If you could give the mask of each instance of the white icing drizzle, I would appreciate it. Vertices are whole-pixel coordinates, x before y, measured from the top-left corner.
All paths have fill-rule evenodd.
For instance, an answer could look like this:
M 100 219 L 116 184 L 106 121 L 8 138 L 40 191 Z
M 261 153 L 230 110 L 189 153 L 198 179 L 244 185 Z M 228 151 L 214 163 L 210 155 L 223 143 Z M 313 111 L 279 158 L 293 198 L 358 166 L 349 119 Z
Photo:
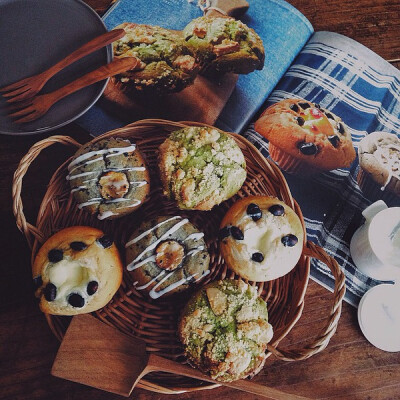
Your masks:
M 135 146 L 134 144 L 126 147 L 117 147 L 111 148 L 92 151 L 88 152 L 77 157 L 69 164 L 68 168 L 69 172 L 71 170 L 73 166 L 84 163 L 85 161 L 93 156 L 104 154 L 108 154 L 106 157 L 119 155 L 127 152 L 131 152 L 135 150 L 136 148 L 136 144 Z
M 96 162 L 99 161 L 103 160 L 103 157 L 98 157 L 98 158 L 85 162 L 86 165 L 88 165 Z M 82 166 L 80 165 L 82 164 L 79 164 L 75 166 L 71 169 L 70 170 L 70 166 L 69 164 L 68 168 L 70 174 L 76 169 Z
M 147 235 L 159 227 L 170 221 L 177 219 L 181 219 L 181 217 L 179 216 L 174 216 L 156 225 L 150 229 L 144 232 L 138 236 L 127 243 L 126 242 L 125 248 L 129 247 L 130 245 L 135 243 L 140 240 Z
M 85 186 L 76 186 L 78 187 L 74 187 L 71 191 L 71 193 L 73 193 L 80 190 L 88 188 Z
M 155 248 L 162 241 L 179 229 L 188 222 L 188 219 L 184 218 L 186 219 L 183 219 L 168 230 L 159 238 L 144 250 L 134 259 L 130 265 L 135 265 L 136 262 L 141 259 L 142 256 Z M 130 242 L 128 242 L 127 246 Z
M 87 206 L 90 205 L 94 204 L 101 203 L 102 199 L 103 198 L 96 198 L 92 199 L 86 202 L 80 203 L 78 206 L 79 209 L 83 209 L 82 208 Z
M 149 183 L 145 180 L 141 180 L 143 181 L 132 181 L 128 183 L 131 184 L 138 186 L 136 187 L 141 187 Z
M 156 255 L 154 254 L 146 258 L 140 259 L 147 253 L 155 249 L 159 243 L 168 238 L 171 234 L 175 232 L 188 222 L 188 219 L 183 219 L 179 216 L 174 216 L 156 225 L 150 229 L 142 233 L 138 236 L 127 243 L 124 247 L 129 247 L 130 245 L 135 243 L 149 234 L 160 226 L 170 221 L 180 219 L 180 221 L 176 223 L 154 242 L 143 250 L 134 260 L 127 265 L 127 270 L 132 271 L 140 267 L 149 262 L 156 262 Z M 170 272 L 159 282 L 155 285 L 149 293 L 150 298 L 156 299 L 180 286 L 181 285 L 189 281 L 200 273 L 196 273 L 171 284 L 167 287 L 159 291 L 156 290 L 174 274 L 176 270 Z M 138 291 L 148 287 L 158 279 L 165 274 L 164 270 L 149 282 L 139 287 L 135 287 Z M 193 233 L 187 236 L 184 241 L 191 240 L 200 240 L 204 235 L 204 233 L 197 232 L 199 233 Z M 188 251 L 184 258 L 192 256 L 205 249 L 203 245 L 197 247 Z M 207 270 L 200 277 L 196 279 L 196 282 L 211 271 Z
M 165 274 L 165 271 L 161 271 L 157 276 L 147 283 L 141 286 L 136 286 L 138 282 L 135 282 L 135 287 L 137 290 L 141 290 L 145 289 L 151 285 L 154 282 L 158 279 Z
M 204 233 L 200 232 L 196 233 L 193 233 L 189 235 L 185 238 L 185 241 L 190 240 L 192 240 L 196 241 L 204 237 Z
M 131 171 L 145 171 L 146 168 L 144 166 L 142 167 L 131 167 L 113 168 L 108 168 L 103 170 L 103 172 L 114 172 Z
M 192 256 L 203 250 L 204 250 L 204 246 L 200 246 L 196 248 L 189 251 L 185 256 L 185 258 L 189 256 Z
M 127 265 L 127 269 L 128 271 L 132 271 L 140 267 L 148 262 L 152 262 L 151 261 L 155 262 L 156 260 L 156 255 L 153 255 L 140 261 L 136 263 L 132 262 Z
M 167 293 L 171 291 L 194 278 L 195 276 L 199 274 L 200 273 L 195 273 L 189 276 L 178 281 L 173 283 L 167 287 L 159 291 L 156 290 L 159 286 L 167 280 L 173 273 L 172 271 L 170 274 L 169 274 L 165 277 L 156 285 L 155 285 L 149 293 L 149 296 L 153 299 L 157 299 Z M 199 275 L 201 276 L 195 280 L 195 282 L 199 281 L 201 279 L 205 276 L 209 274 L 211 272 L 208 270 Z
M 72 180 L 83 176 L 87 176 L 92 175 L 97 173 L 97 171 L 89 171 L 91 172 L 86 172 L 74 175 L 67 175 L 66 179 L 68 180 Z
M 118 213 L 115 213 L 111 211 L 106 211 L 104 212 L 99 214 L 97 217 L 99 220 L 103 220 L 109 217 L 114 215 L 118 215 Z

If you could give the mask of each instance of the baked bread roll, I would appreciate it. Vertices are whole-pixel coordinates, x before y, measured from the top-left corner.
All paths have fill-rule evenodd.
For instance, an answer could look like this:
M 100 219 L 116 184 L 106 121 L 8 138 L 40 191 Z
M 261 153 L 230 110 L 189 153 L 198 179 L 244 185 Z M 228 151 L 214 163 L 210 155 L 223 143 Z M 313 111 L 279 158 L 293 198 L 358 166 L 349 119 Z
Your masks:
M 373 132 L 364 137 L 358 144 L 358 152 L 360 169 L 357 178 L 359 184 L 361 189 L 366 196 L 372 200 L 376 200 L 380 198 L 388 199 L 400 197 L 400 140 L 396 134 L 385 132 Z
M 283 202 L 273 197 L 265 196 L 250 196 L 236 201 L 226 214 L 221 223 L 219 232 L 221 253 L 230 269 L 240 276 L 251 281 L 261 282 L 276 279 L 288 273 L 295 267 L 303 250 L 304 236 L 301 221 L 295 212 Z
M 178 207 L 182 209 L 210 210 L 214 206 L 228 199 L 238 192 L 246 178 L 246 166 L 244 156 L 234 139 L 226 133 L 211 127 L 189 127 L 172 132 L 159 148 L 159 169 L 165 195 L 172 199 L 176 200 Z
M 158 26 L 143 25 L 125 22 L 114 28 L 126 30 L 126 35 L 113 43 L 113 50 L 115 58 L 134 56 L 142 62 L 142 69 L 129 71 L 116 76 L 114 81 L 119 89 L 129 94 L 130 92 L 134 94 L 147 92 L 159 94 L 177 92 L 193 83 L 198 71 L 198 63 L 179 32 L 165 29 Z
M 183 35 L 186 42 L 199 61 L 203 69 L 207 72 L 228 73 L 247 74 L 255 70 L 261 70 L 264 65 L 265 53 L 262 41 L 255 31 L 240 21 L 233 18 L 204 16 L 193 20 L 183 29 Z
M 122 278 L 122 263 L 117 248 L 110 238 L 105 235 L 101 230 L 85 226 L 75 226 L 61 230 L 49 238 L 40 249 L 36 256 L 33 266 L 33 277 L 36 290 L 35 295 L 40 298 L 40 308 L 45 313 L 60 315 L 73 315 L 92 312 L 101 308 L 109 302 L 121 284 Z
M 356 155 L 348 128 L 340 118 L 332 113 L 309 101 L 296 99 L 285 99 L 267 108 L 255 123 L 255 130 L 269 140 L 269 151 L 271 157 L 284 171 L 300 173 L 315 173 L 332 170 L 341 167 L 349 167 L 354 160 Z
M 178 329 L 179 335 L 189 362 L 217 381 L 228 382 L 254 375 L 262 368 L 266 357 L 265 352 L 268 342 L 272 339 L 273 330 L 268 321 L 268 313 L 265 301 L 258 296 L 257 289 L 241 281 L 229 280 L 211 282 L 203 288 L 190 299 L 183 311 Z
M 125 139 L 112 138 L 100 140 L 94 143 L 89 143 L 78 150 L 68 167 L 69 174 L 66 179 L 70 182 L 71 189 L 79 209 L 83 209 L 92 214 L 97 214 L 97 219 L 115 219 L 132 212 L 141 206 L 148 196 L 150 188 L 149 181 L 149 174 L 144 160 L 136 145 Z
M 127 269 L 130 273 L 136 289 L 145 293 L 152 299 L 156 299 L 184 291 L 210 273 L 208 269 L 210 259 L 204 239 L 204 234 L 200 232 L 185 218 L 178 216 L 165 216 L 145 222 L 133 233 L 126 244 L 126 253 Z

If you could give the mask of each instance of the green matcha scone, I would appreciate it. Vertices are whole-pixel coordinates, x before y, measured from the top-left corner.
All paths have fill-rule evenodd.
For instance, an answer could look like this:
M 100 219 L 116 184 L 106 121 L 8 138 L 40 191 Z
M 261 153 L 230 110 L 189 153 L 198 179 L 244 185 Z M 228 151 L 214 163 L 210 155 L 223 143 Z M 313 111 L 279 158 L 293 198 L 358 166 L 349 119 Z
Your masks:
M 159 166 L 164 192 L 170 199 L 176 200 L 178 207 L 182 209 L 210 210 L 214 206 L 228 199 L 238 192 L 246 178 L 246 165 L 244 156 L 234 139 L 226 133 L 211 127 L 188 127 L 173 132 L 159 147 Z
M 113 53 L 116 58 L 133 56 L 141 60 L 142 64 L 142 69 L 126 72 L 117 76 L 114 81 L 119 89 L 126 91 L 154 91 L 162 93 L 176 92 L 193 83 L 198 71 L 198 65 L 191 52 L 179 33 L 156 26 L 144 25 L 125 22 L 119 25 L 114 29 L 125 29 L 126 35 L 113 43 Z
M 258 296 L 256 288 L 249 285 L 242 281 L 228 280 L 229 279 L 210 283 L 203 288 L 190 299 L 183 311 L 178 329 L 180 338 L 189 362 L 217 381 L 228 382 L 256 374 L 264 364 L 267 345 L 272 338 L 273 332 L 272 326 L 268 322 L 268 313 L 265 301 Z
M 209 17 L 203 16 L 192 21 L 184 28 L 183 35 L 186 42 L 196 56 L 200 63 L 207 71 L 212 70 L 221 73 L 231 72 L 241 74 L 246 74 L 256 70 L 261 70 L 264 65 L 265 53 L 262 41 L 255 31 L 240 21 L 231 18 L 221 17 Z

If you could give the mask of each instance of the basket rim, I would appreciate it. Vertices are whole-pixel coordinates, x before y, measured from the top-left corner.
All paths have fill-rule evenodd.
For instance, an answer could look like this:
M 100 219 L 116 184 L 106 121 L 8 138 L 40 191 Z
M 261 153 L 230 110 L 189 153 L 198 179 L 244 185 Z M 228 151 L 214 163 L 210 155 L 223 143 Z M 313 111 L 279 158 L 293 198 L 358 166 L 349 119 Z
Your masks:
M 328 322 L 328 332 L 324 335 L 325 339 L 298 354 L 294 351 L 283 351 L 276 349 L 280 342 L 291 330 L 301 316 L 304 306 L 304 299 L 308 284 L 310 269 L 310 257 L 317 256 L 327 259 L 332 259 L 321 248 L 305 240 L 301 259 L 305 266 L 305 278 L 299 294 L 299 301 L 296 305 L 298 310 L 297 316 L 286 328 L 279 337 L 269 344 L 267 356 L 273 354 L 282 360 L 301 359 L 305 359 L 325 348 L 336 329 L 341 309 L 341 304 L 344 294 L 344 278 L 337 270 L 335 276 L 338 282 L 333 306 L 331 310 L 331 317 Z M 21 195 L 22 178 L 29 166 L 38 155 L 42 149 L 54 143 L 61 143 L 79 148 L 83 145 L 66 136 L 53 136 L 36 143 L 33 147 L 33 156 L 31 151 L 22 159 L 14 177 L 13 187 L 14 211 L 19 229 L 24 233 L 28 243 L 32 250 L 32 262 L 38 249 L 45 238 L 40 229 L 40 218 L 47 206 L 43 201 L 46 196 L 59 172 L 69 161 L 73 156 L 69 157 L 53 174 L 44 198 L 42 200 L 35 226 L 27 223 L 24 219 Z M 301 220 L 305 239 L 307 238 L 304 220 L 299 206 L 292 196 L 286 180 L 278 167 L 263 156 L 255 146 L 244 137 L 235 133 L 225 132 L 235 138 L 236 142 L 243 143 L 249 148 L 251 154 L 261 165 L 278 179 L 285 183 L 283 201 L 292 207 Z M 122 128 L 115 129 L 98 136 L 86 143 L 93 143 L 108 137 L 129 132 L 134 133 L 142 129 L 150 129 L 161 128 L 170 131 L 188 126 L 207 126 L 218 129 L 209 125 L 188 121 L 176 122 L 164 120 L 149 119 L 137 121 Z M 219 384 L 207 384 L 195 387 L 169 388 L 142 378 L 137 387 L 166 394 L 173 394 L 212 388 Z M 59 328 L 55 326 L 53 316 L 45 315 L 50 328 L 58 339 L 62 339 Z M 18 208 L 18 200 L 20 200 L 20 205 Z

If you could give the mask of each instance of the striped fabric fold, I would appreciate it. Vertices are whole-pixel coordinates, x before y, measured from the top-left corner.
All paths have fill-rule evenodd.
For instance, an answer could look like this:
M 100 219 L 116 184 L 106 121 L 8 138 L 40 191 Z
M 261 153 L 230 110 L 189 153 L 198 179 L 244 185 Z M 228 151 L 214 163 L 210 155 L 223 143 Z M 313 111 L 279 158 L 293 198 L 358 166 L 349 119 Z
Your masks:
M 340 116 L 349 127 L 355 148 L 364 136 L 374 131 L 384 131 L 400 134 L 400 72 L 368 49 L 348 38 L 337 34 L 325 32 L 316 32 L 299 54 L 269 97 L 263 108 L 286 98 L 303 98 L 316 103 Z M 337 169 L 312 178 L 300 177 L 284 173 L 294 197 L 300 205 L 305 219 L 308 239 L 323 247 L 328 253 L 335 258 L 345 273 L 346 277 L 347 292 L 345 300 L 355 306 L 366 291 L 379 283 L 358 271 L 351 258 L 349 247 L 352 235 L 363 222 L 362 212 L 372 201 L 363 194 L 358 186 L 356 177 L 359 169 L 358 157 L 349 169 Z M 324 286 L 333 289 L 334 279 L 328 268 L 317 260 L 312 260 L 311 277 Z M 254 126 L 250 125 L 244 136 L 252 142 L 268 158 L 268 142 L 254 131 Z M 394 199 L 388 206 L 400 206 L 400 199 Z

